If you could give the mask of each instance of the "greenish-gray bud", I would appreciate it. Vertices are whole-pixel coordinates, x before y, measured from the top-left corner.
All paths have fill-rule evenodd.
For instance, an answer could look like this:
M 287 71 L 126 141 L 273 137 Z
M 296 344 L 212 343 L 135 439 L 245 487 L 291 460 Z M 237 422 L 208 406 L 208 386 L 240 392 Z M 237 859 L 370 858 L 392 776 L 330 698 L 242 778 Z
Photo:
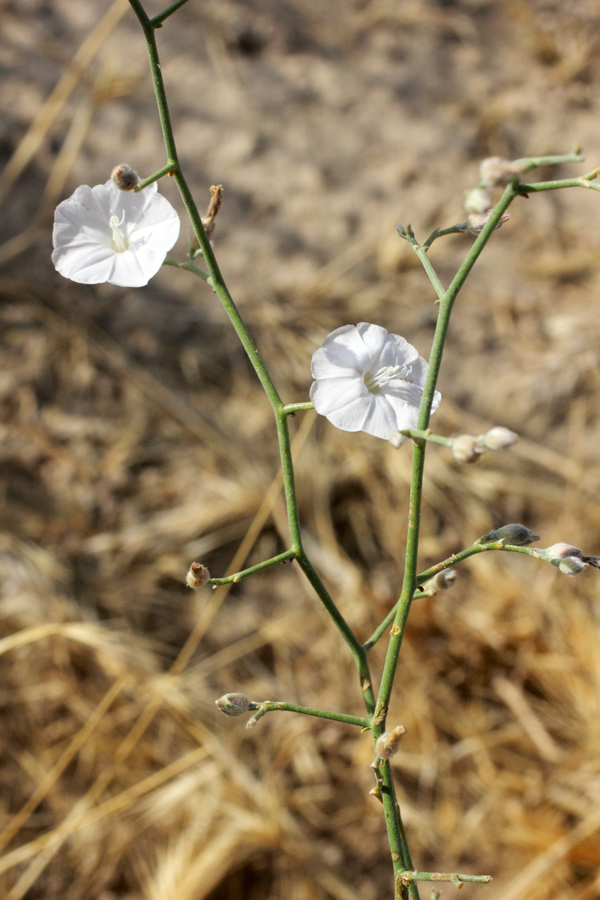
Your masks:
M 479 539 L 479 543 L 490 543 L 502 540 L 506 544 L 516 546 L 526 546 L 540 539 L 539 536 L 522 524 L 512 523 L 491 531 Z

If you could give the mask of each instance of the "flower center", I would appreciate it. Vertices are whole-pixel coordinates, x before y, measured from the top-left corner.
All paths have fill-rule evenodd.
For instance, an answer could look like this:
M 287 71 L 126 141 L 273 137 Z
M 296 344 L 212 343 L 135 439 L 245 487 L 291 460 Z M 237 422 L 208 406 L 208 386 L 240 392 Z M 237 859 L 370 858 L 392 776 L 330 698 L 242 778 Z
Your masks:
M 120 225 L 122 225 L 125 218 L 125 211 L 120 221 L 116 215 L 111 216 L 109 222 L 112 232 L 112 246 L 115 251 L 120 253 L 129 249 L 129 241 L 127 237 L 120 229 Z
M 364 382 L 369 392 L 376 394 L 393 378 L 397 375 L 401 368 L 400 364 L 395 366 L 387 366 L 380 368 L 376 373 L 367 373 L 364 377 Z

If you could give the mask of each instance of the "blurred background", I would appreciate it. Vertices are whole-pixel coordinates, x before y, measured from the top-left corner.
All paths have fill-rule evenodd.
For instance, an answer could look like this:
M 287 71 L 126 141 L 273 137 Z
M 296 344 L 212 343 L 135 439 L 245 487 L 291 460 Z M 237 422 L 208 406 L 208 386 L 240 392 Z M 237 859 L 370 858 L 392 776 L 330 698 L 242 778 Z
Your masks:
M 391 895 L 391 868 L 381 807 L 371 796 L 371 740 L 349 727 L 286 714 L 266 716 L 252 732 L 217 712 L 213 700 L 226 691 L 362 714 L 353 662 L 295 564 L 283 566 L 224 590 L 191 592 L 183 585 L 188 565 L 196 559 L 217 575 L 278 553 L 288 542 L 272 412 L 213 293 L 184 271 L 164 270 L 143 290 L 78 285 L 59 278 L 50 261 L 52 209 L 80 184 L 101 184 L 121 161 L 148 175 L 165 159 L 141 32 L 125 0 L 5 0 L 0 10 L 1 298 L 0 356 L 2 517 L 0 540 L 0 894 L 8 900 L 281 900 L 373 900 Z M 586 163 L 535 173 L 540 178 L 580 175 L 600 164 L 600 11 L 596 2 L 543 0 L 192 0 L 157 34 L 181 159 L 201 210 L 214 183 L 225 187 L 214 247 L 229 286 L 286 403 L 308 399 L 311 354 L 334 327 L 367 320 L 404 336 L 428 357 L 436 314 L 430 283 L 394 226 L 411 223 L 419 237 L 462 220 L 464 191 L 477 183 L 481 158 L 567 152 L 580 141 Z M 554 568 L 514 554 L 489 553 L 462 564 L 454 589 L 413 605 L 389 721 L 408 730 L 393 766 L 413 859 L 420 869 L 492 874 L 494 884 L 462 888 L 476 900 L 591 900 L 600 896 L 600 650 L 597 571 L 569 579 Z M 433 426 L 446 436 L 504 424 L 522 437 L 515 449 L 462 467 L 440 446 L 428 450 L 420 563 L 421 570 L 501 524 L 520 521 L 541 535 L 540 547 L 563 540 L 600 555 L 598 234 L 600 199 L 593 191 L 569 190 L 516 201 L 508 224 L 496 233 L 457 303 L 439 386 L 444 398 Z M 347 619 L 365 639 L 398 598 L 405 538 L 410 448 L 338 431 L 311 412 L 291 419 L 305 547 Z M 447 284 L 473 239 L 457 235 L 436 242 L 430 256 Z M 165 179 L 160 188 L 182 214 L 182 235 L 174 254 L 184 257 L 190 236 L 174 185 Z M 373 651 L 373 673 L 379 674 L 386 640 Z

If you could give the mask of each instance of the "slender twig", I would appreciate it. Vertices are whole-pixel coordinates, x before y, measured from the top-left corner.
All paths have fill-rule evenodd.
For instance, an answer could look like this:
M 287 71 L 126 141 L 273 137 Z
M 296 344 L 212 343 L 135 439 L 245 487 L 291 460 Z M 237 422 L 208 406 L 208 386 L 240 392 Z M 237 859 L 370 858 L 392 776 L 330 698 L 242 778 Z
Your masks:
M 307 402 L 291 403 L 284 406 L 282 411 L 285 415 L 289 415 L 293 416 L 297 412 L 304 411 L 308 411 L 314 408 L 313 403 L 309 401 Z
M 283 563 L 297 556 L 297 550 L 290 549 L 244 570 L 232 574 L 228 576 L 209 579 L 207 583 L 214 586 L 218 586 L 231 583 L 237 583 L 244 578 L 248 576 L 264 570 L 280 563 Z
M 165 20 L 185 4 L 189 0 L 176 0 L 174 2 L 159 14 L 154 17 L 150 20 L 153 28 L 160 28 Z
M 364 717 L 360 717 L 324 710 L 301 706 L 285 702 L 275 701 L 263 701 L 259 702 L 252 702 L 249 708 L 256 710 L 252 718 L 248 720 L 246 727 L 253 727 L 258 721 L 261 718 L 269 712 L 278 711 L 287 711 L 325 719 L 338 721 L 342 723 L 354 725 L 367 730 L 370 726 L 370 719 Z
M 458 886 L 464 883 L 489 883 L 493 880 L 491 875 L 480 875 L 482 876 L 451 873 L 421 872 L 416 871 L 411 871 L 403 873 L 401 880 L 406 883 L 413 881 L 438 882 L 451 882 Z
M 140 191 L 161 178 L 171 174 L 174 169 L 174 163 L 169 162 L 155 173 L 139 181 L 131 191 L 135 193 Z

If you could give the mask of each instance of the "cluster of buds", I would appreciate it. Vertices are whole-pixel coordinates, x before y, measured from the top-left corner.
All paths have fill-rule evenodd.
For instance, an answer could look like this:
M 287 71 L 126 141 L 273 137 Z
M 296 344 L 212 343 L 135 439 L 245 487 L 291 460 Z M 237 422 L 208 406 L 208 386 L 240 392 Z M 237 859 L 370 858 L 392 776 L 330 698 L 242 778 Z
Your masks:
M 518 439 L 515 433 L 504 427 L 498 426 L 477 437 L 466 434 L 461 435 L 451 441 L 452 455 L 457 461 L 465 463 L 474 463 L 480 458 L 486 448 L 495 451 L 503 451 L 514 445 Z
M 479 171 L 480 179 L 479 186 L 468 191 L 465 196 L 464 206 L 467 213 L 467 220 L 456 229 L 478 236 L 487 223 L 492 213 L 494 204 L 489 189 L 506 185 L 511 179 L 516 178 L 525 171 L 525 164 L 521 161 L 512 161 L 497 157 L 488 157 L 481 162 Z M 508 214 L 503 214 L 495 227 L 498 228 L 510 218 Z
M 549 562 L 559 568 L 561 572 L 570 576 L 578 574 L 590 565 L 596 569 L 600 569 L 600 557 L 585 556 L 580 549 L 567 543 L 559 542 L 547 548 L 536 549 L 535 553 L 541 559 Z

